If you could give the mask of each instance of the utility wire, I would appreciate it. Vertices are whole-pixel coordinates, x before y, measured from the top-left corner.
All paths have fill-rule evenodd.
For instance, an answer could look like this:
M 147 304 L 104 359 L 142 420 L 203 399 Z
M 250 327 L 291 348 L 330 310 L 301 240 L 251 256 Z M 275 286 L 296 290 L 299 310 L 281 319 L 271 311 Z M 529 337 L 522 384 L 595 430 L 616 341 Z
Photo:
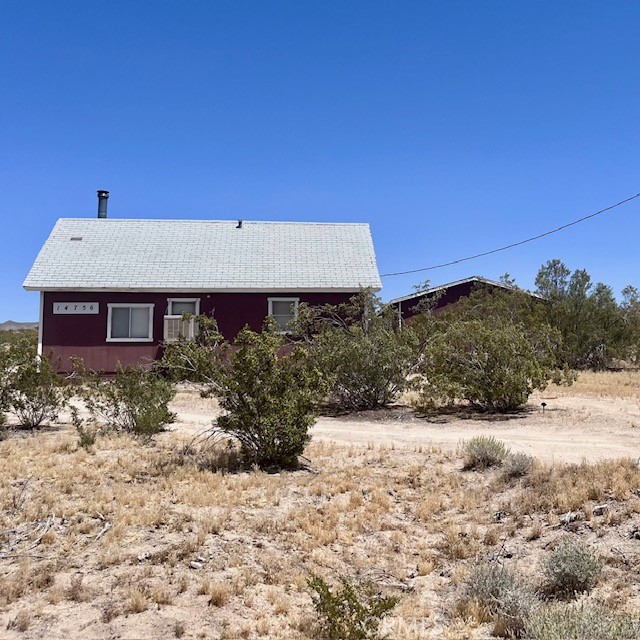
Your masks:
M 487 251 L 448 262 L 427 267 L 391 273 L 383 274 L 380 277 L 388 277 L 408 274 L 438 269 L 468 261 L 503 251 L 528 243 L 553 234 L 611 210 L 640 197 L 640 193 L 636 194 L 607 207 L 551 230 L 529 238 L 511 244 Z

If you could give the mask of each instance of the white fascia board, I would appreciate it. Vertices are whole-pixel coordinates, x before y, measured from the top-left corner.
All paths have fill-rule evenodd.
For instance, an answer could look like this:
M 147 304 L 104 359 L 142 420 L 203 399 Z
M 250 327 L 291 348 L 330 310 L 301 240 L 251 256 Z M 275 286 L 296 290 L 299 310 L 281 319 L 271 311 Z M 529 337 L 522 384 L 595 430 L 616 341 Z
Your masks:
M 183 293 L 202 294 L 225 293 L 357 293 L 363 289 L 369 288 L 376 292 L 380 291 L 381 287 L 364 287 L 342 288 L 323 287 L 269 288 L 186 288 L 177 286 L 168 288 L 144 287 L 140 288 L 82 287 L 48 287 L 24 286 L 23 288 L 28 291 L 71 293 L 111 292 L 118 293 Z

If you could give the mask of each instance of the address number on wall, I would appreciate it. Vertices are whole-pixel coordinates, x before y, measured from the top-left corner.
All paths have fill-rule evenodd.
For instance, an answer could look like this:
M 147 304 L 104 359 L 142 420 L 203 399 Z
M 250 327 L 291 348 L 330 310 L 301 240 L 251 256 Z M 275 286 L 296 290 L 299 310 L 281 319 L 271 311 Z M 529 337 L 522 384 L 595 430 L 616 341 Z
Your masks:
M 99 314 L 99 302 L 53 302 L 53 313 L 56 314 L 68 315 L 81 314 Z

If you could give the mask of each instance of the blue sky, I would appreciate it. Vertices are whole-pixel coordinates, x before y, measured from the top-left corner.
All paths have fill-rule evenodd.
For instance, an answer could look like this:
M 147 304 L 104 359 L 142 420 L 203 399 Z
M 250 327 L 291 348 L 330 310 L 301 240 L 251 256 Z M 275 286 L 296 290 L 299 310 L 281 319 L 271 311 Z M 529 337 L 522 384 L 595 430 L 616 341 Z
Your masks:
M 0 319 L 37 320 L 38 296 L 20 287 L 35 255 L 58 217 L 94 217 L 97 205 L 96 188 L 110 189 L 109 217 L 192 218 L 371 222 L 381 273 L 436 264 L 521 239 L 603 207 L 640 191 L 640 3 L 594 1 L 375 2 L 316 0 L 242 2 L 169 1 L 49 2 L 6 0 L 0 6 L 0 82 L 0 209 L 3 241 L 0 256 Z M 639 283 L 640 199 L 599 218 L 524 247 L 428 274 L 434 285 L 479 273 L 493 279 L 507 271 L 529 288 L 541 263 L 555 256 L 620 290 L 628 283 Z M 405 294 L 427 274 L 384 279 L 383 298 Z

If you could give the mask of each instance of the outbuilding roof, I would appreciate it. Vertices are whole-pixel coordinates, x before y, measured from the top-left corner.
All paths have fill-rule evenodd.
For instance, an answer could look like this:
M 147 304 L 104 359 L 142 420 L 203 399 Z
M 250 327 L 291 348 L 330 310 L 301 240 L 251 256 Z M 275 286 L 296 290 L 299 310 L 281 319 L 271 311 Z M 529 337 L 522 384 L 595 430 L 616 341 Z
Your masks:
M 480 285 L 484 285 L 501 288 L 507 290 L 514 290 L 516 287 L 501 282 L 488 279 L 481 276 L 472 276 L 467 278 L 426 289 L 421 291 L 417 291 L 407 295 L 393 299 L 386 304 L 393 305 L 406 301 L 421 298 L 437 292 L 443 291 L 463 284 L 472 283 Z M 542 299 L 541 295 L 525 290 L 521 289 L 519 290 L 533 297 Z
M 356 291 L 362 287 L 381 288 L 369 225 L 358 223 L 243 222 L 240 227 L 238 221 L 119 219 L 59 219 L 36 259 L 23 285 L 26 290 L 91 290 L 208 292 L 295 291 Z

